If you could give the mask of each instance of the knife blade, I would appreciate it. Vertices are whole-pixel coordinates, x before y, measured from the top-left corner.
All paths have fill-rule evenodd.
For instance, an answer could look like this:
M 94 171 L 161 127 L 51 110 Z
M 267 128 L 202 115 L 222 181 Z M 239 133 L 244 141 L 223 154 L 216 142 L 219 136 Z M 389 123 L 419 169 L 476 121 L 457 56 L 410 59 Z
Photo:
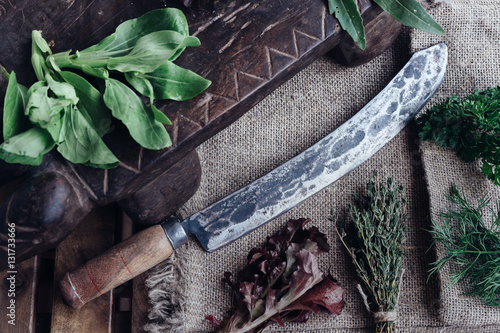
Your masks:
M 368 159 L 400 132 L 430 99 L 443 80 L 447 64 L 447 46 L 442 43 L 415 53 L 409 61 L 381 92 L 355 115 L 333 132 L 303 152 L 252 183 L 182 221 L 172 218 L 135 235 L 88 262 L 76 270 L 65 275 L 60 284 L 63 300 L 70 307 L 79 308 L 89 301 L 140 274 L 169 257 L 173 251 L 189 240 L 188 235 L 194 235 L 206 251 L 214 251 L 249 233 L 299 204 L 345 175 Z

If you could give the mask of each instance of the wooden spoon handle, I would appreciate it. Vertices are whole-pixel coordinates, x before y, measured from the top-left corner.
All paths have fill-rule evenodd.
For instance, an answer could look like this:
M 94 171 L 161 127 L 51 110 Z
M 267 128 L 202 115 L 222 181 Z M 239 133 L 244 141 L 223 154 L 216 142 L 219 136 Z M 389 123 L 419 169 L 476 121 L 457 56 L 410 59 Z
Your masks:
M 131 279 L 137 276 L 166 259 L 173 253 L 173 247 L 161 225 L 155 225 L 140 232 L 127 239 L 99 256 L 92 259 L 76 270 L 66 274 L 60 283 L 61 290 L 64 303 L 73 308 L 78 309 L 88 302 Z

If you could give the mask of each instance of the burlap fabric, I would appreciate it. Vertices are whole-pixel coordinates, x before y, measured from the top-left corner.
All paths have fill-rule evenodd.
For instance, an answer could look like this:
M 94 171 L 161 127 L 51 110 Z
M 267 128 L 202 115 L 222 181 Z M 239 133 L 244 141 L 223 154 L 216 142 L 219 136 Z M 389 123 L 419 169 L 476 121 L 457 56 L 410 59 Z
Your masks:
M 421 49 L 443 40 L 449 45 L 450 65 L 443 84 L 431 103 L 440 102 L 452 94 L 460 96 L 468 95 L 475 90 L 500 85 L 500 1 L 474 0 L 476 1 L 449 1 L 444 5 L 432 9 L 431 13 L 438 18 L 449 33 L 443 37 L 430 36 L 417 31 L 412 32 L 411 41 L 412 51 Z M 468 200 L 475 203 L 485 195 L 491 196 L 493 206 L 500 198 L 500 188 L 494 185 L 481 174 L 480 163 L 467 164 L 461 161 L 453 151 L 425 142 L 421 147 L 423 164 L 425 171 L 430 201 L 430 210 L 434 220 L 439 221 L 436 215 L 451 206 L 444 195 L 449 193 L 452 184 L 456 184 L 463 191 Z M 469 289 L 466 282 L 450 288 L 446 288 L 450 280 L 450 273 L 458 268 L 449 265 L 439 273 L 440 305 L 439 309 L 440 318 L 444 324 L 454 325 L 466 322 L 469 326 L 474 326 L 500 323 L 500 308 L 483 306 L 477 297 L 466 297 L 461 295 Z M 437 258 L 443 257 L 445 249 L 441 246 L 436 246 Z M 487 221 L 491 224 L 491 216 Z
M 209 314 L 221 319 L 231 304 L 231 291 L 222 282 L 223 272 L 228 271 L 235 273 L 244 266 L 247 253 L 252 247 L 262 244 L 267 236 L 282 228 L 289 218 L 309 217 L 314 225 L 327 234 L 332 247 L 329 253 L 319 257 L 320 268 L 326 273 L 329 269 L 344 288 L 346 304 L 341 315 L 335 317 L 324 312 L 312 315 L 306 324 L 288 323 L 284 328 L 274 325 L 267 328 L 266 332 L 372 332 L 374 324 L 364 307 L 355 286 L 355 271 L 328 219 L 332 207 L 343 212 L 351 198 L 351 192 L 361 190 L 374 170 L 378 171 L 381 179 L 390 176 L 407 187 L 408 195 L 408 231 L 406 244 L 405 273 L 402 281 L 397 322 L 401 332 L 498 332 L 498 327 L 486 326 L 469 329 L 466 321 L 446 326 L 439 319 L 440 289 L 436 278 L 427 279 L 428 264 L 436 259 L 433 252 L 428 250 L 430 243 L 429 234 L 422 229 L 429 227 L 429 198 L 426 188 L 425 174 L 419 152 L 419 140 L 414 124 L 410 124 L 393 140 L 361 166 L 301 205 L 249 235 L 214 253 L 205 253 L 194 240 L 178 250 L 175 256 L 151 270 L 147 281 L 150 288 L 150 323 L 144 327 L 147 332 L 209 332 L 213 330 L 204 317 Z M 180 211 L 181 215 L 188 216 L 263 175 L 313 144 L 351 117 L 383 88 L 410 57 L 410 29 L 405 29 L 396 43 L 381 56 L 369 63 L 356 68 L 347 68 L 337 65 L 327 57 L 321 58 L 283 85 L 232 125 L 199 147 L 203 171 L 202 183 L 197 193 Z M 439 15 L 448 16 L 448 11 L 439 11 Z M 439 21 L 445 18 L 435 17 Z

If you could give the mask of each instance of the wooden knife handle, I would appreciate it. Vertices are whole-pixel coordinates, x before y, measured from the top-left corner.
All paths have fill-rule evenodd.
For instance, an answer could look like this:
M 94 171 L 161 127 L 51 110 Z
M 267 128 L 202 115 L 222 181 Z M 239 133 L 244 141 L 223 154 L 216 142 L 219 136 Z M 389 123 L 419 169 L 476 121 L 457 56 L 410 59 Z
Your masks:
M 64 303 L 73 308 L 78 309 L 88 302 L 146 271 L 169 257 L 178 245 L 175 239 L 167 237 L 167 230 L 164 225 L 160 224 L 148 228 L 136 234 L 115 246 L 104 253 L 92 259 L 74 271 L 66 274 L 60 283 Z M 181 229 L 180 223 L 176 222 Z

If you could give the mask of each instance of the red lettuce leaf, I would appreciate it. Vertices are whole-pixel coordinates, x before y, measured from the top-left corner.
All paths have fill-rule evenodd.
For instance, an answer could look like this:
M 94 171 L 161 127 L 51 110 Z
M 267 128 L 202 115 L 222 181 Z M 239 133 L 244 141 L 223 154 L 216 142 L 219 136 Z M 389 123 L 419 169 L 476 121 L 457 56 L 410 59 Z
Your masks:
M 272 323 L 276 323 L 282 326 L 287 322 L 306 322 L 312 312 L 319 312 L 321 307 L 338 316 L 344 305 L 342 289 L 330 275 L 325 276 L 318 268 L 317 255 L 329 251 L 326 235 L 322 233 L 314 226 L 307 229 L 303 229 L 310 219 L 289 220 L 285 229 L 269 237 L 263 247 L 254 247 L 247 256 L 247 265 L 239 272 L 236 283 L 232 279 L 232 274 L 228 272 L 224 273 L 224 280 L 233 290 L 234 306 L 223 321 L 218 320 L 210 316 L 206 317 L 219 332 L 259 332 Z

